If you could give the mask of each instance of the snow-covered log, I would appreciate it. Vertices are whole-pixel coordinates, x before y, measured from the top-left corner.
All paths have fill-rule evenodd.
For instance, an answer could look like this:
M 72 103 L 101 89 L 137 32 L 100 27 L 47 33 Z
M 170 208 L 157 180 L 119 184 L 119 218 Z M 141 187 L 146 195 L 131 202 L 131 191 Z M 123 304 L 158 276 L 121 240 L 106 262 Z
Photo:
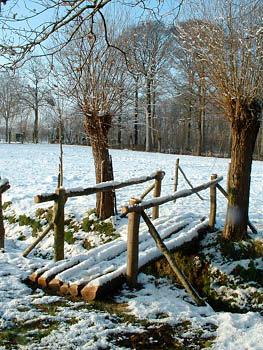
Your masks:
M 151 180 L 158 179 L 163 178 L 166 172 L 160 172 L 160 171 L 147 176 L 143 176 L 130 179 L 122 182 L 114 181 L 103 182 L 91 187 L 83 188 L 82 187 L 78 188 L 74 188 L 66 190 L 66 196 L 67 198 L 71 197 L 75 197 L 94 194 L 100 192 L 105 192 L 122 188 L 129 186 L 138 184 L 146 182 Z M 56 193 L 44 193 L 34 197 L 35 203 L 39 203 L 51 201 L 58 199 Z
M 193 188 L 194 189 L 189 189 L 178 191 L 176 192 L 172 195 L 165 196 L 144 201 L 137 205 L 131 206 L 123 206 L 122 209 L 122 214 L 126 215 L 128 213 L 135 212 L 139 212 L 143 210 L 164 204 L 177 199 L 189 196 L 195 193 L 197 193 L 210 187 L 214 185 L 223 180 L 222 176 L 214 180 L 210 181 L 206 183 Z

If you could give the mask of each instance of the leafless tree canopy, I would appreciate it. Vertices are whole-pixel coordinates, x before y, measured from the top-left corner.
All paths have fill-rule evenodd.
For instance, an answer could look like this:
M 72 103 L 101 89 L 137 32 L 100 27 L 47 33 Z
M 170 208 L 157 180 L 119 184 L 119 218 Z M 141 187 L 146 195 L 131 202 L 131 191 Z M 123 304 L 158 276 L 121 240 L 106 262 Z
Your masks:
M 1 65 L 9 66 L 23 62 L 23 60 L 31 56 L 43 55 L 52 57 L 54 53 L 58 52 L 70 42 L 71 38 L 69 37 L 63 42 L 61 42 L 56 46 L 50 44 L 50 40 L 55 33 L 61 32 L 70 26 L 72 27 L 72 36 L 76 33 L 83 24 L 89 23 L 87 29 L 87 33 L 92 33 L 93 24 L 95 19 L 99 18 L 103 20 L 104 25 L 103 32 L 106 39 L 107 37 L 107 24 L 103 12 L 105 8 L 114 9 L 110 6 L 116 6 L 124 8 L 136 8 L 139 16 L 146 12 L 154 16 L 159 18 L 163 16 L 172 16 L 179 11 L 182 5 L 183 1 L 159 0 L 122 0 L 118 1 L 112 0 L 71 0 L 67 1 L 57 0 L 47 0 L 41 1 L 33 0 L 29 1 L 23 0 L 8 0 L 2 10 L 0 17 L 0 27 L 3 34 L 0 44 Z

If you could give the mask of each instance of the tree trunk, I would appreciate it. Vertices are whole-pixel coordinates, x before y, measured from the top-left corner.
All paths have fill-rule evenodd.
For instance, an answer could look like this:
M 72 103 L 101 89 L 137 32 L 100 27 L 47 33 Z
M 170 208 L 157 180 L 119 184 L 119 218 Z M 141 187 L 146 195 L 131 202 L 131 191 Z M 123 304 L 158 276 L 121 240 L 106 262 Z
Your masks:
M 0 249 L 3 248 L 4 248 L 5 234 L 5 232 L 3 220 L 3 216 L 2 201 L 2 194 L 0 194 Z
M 146 99 L 147 103 L 146 122 L 146 151 L 148 152 L 152 150 L 151 123 L 152 110 L 151 109 L 151 83 L 150 79 L 147 79 L 147 86 Z
M 203 77 L 200 79 L 199 94 L 199 108 L 198 127 L 198 138 L 197 155 L 200 156 L 201 156 L 204 150 L 204 129 L 205 109 L 205 102 L 206 98 L 205 93 L 205 81 Z
M 228 205 L 224 230 L 223 237 L 228 240 L 236 241 L 245 238 L 247 231 L 249 202 L 250 182 L 251 169 L 252 163 L 252 158 L 256 140 L 260 125 L 260 121 L 255 117 L 256 113 L 251 108 L 247 108 L 245 113 L 239 119 L 232 122 L 231 129 L 232 136 L 231 155 L 231 164 L 229 172 L 229 192 Z
M 122 124 L 122 119 L 121 114 L 123 112 L 120 112 L 120 114 L 118 116 L 118 144 L 119 148 L 121 146 L 122 138 L 121 130 Z
M 5 118 L 5 135 L 6 143 L 8 143 L 9 139 L 9 122 L 8 118 Z
M 153 150 L 156 150 L 156 140 L 158 143 L 155 131 L 156 127 L 156 90 L 154 78 L 152 76 L 150 85 L 151 95 L 151 132 L 152 146 Z
M 39 116 L 38 111 L 38 107 L 35 107 L 34 112 L 34 121 L 33 138 L 33 143 L 37 144 L 39 141 L 38 132 Z
M 135 94 L 134 97 L 135 99 L 134 104 L 134 142 L 135 148 L 138 144 L 138 120 L 139 102 L 138 84 L 138 78 L 136 78 Z
M 111 115 L 97 116 L 92 116 L 88 115 L 90 116 L 86 116 L 84 123 L 85 130 L 88 135 L 89 136 L 93 154 L 95 169 L 96 183 L 104 182 L 113 180 L 113 175 L 108 148 L 108 142 L 107 138 L 108 132 L 111 126 Z M 112 191 L 107 192 L 101 192 L 96 194 L 96 212 L 98 217 L 103 220 L 110 217 L 114 214 L 114 197 Z

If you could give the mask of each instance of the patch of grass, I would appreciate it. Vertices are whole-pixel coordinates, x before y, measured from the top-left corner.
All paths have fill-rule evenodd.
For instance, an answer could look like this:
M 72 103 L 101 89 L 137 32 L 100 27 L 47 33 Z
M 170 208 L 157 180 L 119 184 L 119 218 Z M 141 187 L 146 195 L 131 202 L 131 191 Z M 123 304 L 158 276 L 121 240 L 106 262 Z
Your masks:
M 91 214 L 83 219 L 82 224 L 82 230 L 86 232 L 93 232 L 99 235 L 103 242 L 104 243 L 106 243 L 111 241 L 121 236 L 119 234 L 116 230 L 113 224 L 108 220 L 103 221 L 98 219 L 95 214 L 94 210 L 92 210 Z M 87 241 L 89 240 L 85 240 L 83 246 L 88 248 L 85 249 L 89 249 L 93 246 Z
M 12 329 L 3 330 L 0 334 L 0 346 L 4 346 L 6 349 L 11 350 L 20 348 L 20 346 L 26 346 L 32 343 L 37 342 L 49 334 L 58 327 L 58 322 L 49 320 L 48 321 L 42 320 L 38 320 L 22 325 L 17 325 L 12 327 Z
M 10 201 L 6 201 L 8 202 L 4 202 L 2 205 L 2 209 L 5 210 L 11 206 L 12 204 L 12 202 Z
M 93 224 L 93 220 L 90 220 L 89 217 L 85 217 L 82 222 L 82 230 L 86 232 L 90 232 L 92 230 L 91 228 Z
M 9 224 L 15 224 L 17 221 L 16 215 L 14 213 L 13 215 L 5 216 L 4 215 L 4 219 L 8 221 Z
M 84 240 L 82 245 L 84 249 L 89 250 L 93 248 L 94 248 L 94 244 L 87 239 Z
M 244 240 L 237 242 L 225 241 L 227 240 L 220 239 L 219 241 L 220 245 L 220 248 L 222 255 L 231 260 L 237 261 L 242 259 L 246 259 L 263 257 L 263 241 L 259 239 L 250 239 Z
M 51 316 L 56 316 L 57 312 L 59 311 L 58 309 L 63 307 L 67 307 L 68 305 L 67 300 L 63 300 L 65 299 L 45 304 L 33 304 L 33 308 L 34 307 L 42 312 L 46 313 Z
M 190 323 L 186 321 L 173 326 L 166 324 L 159 325 L 148 323 L 144 328 L 144 332 L 133 333 L 129 332 L 115 333 L 109 335 L 108 338 L 113 344 L 121 347 L 130 348 L 138 350 L 173 350 L 187 350 L 193 349 L 198 350 L 211 347 L 214 337 L 206 338 L 202 338 L 202 331 L 194 330 L 190 328 Z
M 75 233 L 70 230 L 66 230 L 68 231 L 65 231 L 64 236 L 64 240 L 69 244 L 74 244 L 76 239 L 75 239 L 73 235 Z
M 81 228 L 81 225 L 76 221 L 75 217 L 72 216 L 68 218 L 65 221 L 65 227 L 66 225 L 68 229 L 74 232 L 78 232 Z
M 17 240 L 21 241 L 25 241 L 26 240 L 26 236 L 21 233 L 20 234 L 17 239 Z
M 33 219 L 28 216 L 24 214 L 23 214 L 18 217 L 18 222 L 20 226 L 30 226 L 32 229 L 32 235 L 36 234 L 38 231 L 42 231 L 42 226 L 39 220 L 37 220 Z
M 257 269 L 253 260 L 250 260 L 249 265 L 248 263 L 248 268 L 245 268 L 245 267 L 241 265 L 237 265 L 233 271 L 232 272 L 233 275 L 240 278 L 243 281 L 241 282 L 246 282 L 253 281 L 257 282 L 262 285 L 263 285 L 263 271 L 259 269 Z
M 35 216 L 40 219 L 46 219 L 48 223 L 52 222 L 53 216 L 53 206 L 52 206 L 48 208 L 38 208 L 35 213 Z

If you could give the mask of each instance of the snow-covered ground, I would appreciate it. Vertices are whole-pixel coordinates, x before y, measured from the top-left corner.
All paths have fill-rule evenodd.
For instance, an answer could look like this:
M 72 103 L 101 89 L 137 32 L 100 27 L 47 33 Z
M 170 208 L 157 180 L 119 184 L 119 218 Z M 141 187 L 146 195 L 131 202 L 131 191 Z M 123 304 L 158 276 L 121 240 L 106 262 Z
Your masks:
M 6 225 L 6 253 L 0 253 L 0 344 L 7 342 L 0 349 L 11 348 L 32 349 L 53 349 L 55 343 L 57 348 L 66 349 L 118 349 L 128 347 L 118 345 L 113 339 L 122 338 L 125 333 L 140 334 L 145 332 L 146 327 L 142 320 L 147 320 L 149 329 L 166 323 L 174 327 L 181 323 L 190 322 L 191 326 L 182 333 L 178 342 L 182 345 L 182 349 L 186 348 L 184 341 L 193 337 L 214 338 L 212 348 L 229 350 L 262 349 L 263 339 L 263 320 L 259 313 L 251 312 L 243 314 L 235 314 L 227 312 L 214 312 L 211 307 L 195 307 L 183 291 L 164 279 L 157 280 L 141 273 L 139 277 L 143 287 L 134 294 L 124 288 L 116 298 L 117 304 L 123 305 L 125 311 L 133 320 L 124 320 L 111 312 L 101 311 L 98 305 L 74 302 L 58 297 L 45 296 L 42 290 L 33 291 L 21 282 L 33 269 L 43 265 L 43 257 L 30 256 L 22 259 L 21 252 L 30 242 L 30 230 L 15 223 Z M 53 192 L 56 186 L 59 152 L 59 145 L 40 145 L 0 144 L 0 177 L 9 179 L 12 188 L 3 195 L 4 202 L 12 201 L 12 210 L 16 215 L 23 214 L 33 217 L 37 208 L 45 206 L 33 204 L 33 196 L 45 192 Z M 151 174 L 158 169 L 164 170 L 166 174 L 163 181 L 162 195 L 172 194 L 175 162 L 178 155 L 111 150 L 113 161 L 115 180 L 127 180 L 128 178 Z M 93 160 L 90 147 L 64 146 L 64 188 L 86 187 L 95 184 Z M 223 187 L 225 187 L 228 164 L 229 160 L 203 157 L 179 156 L 181 166 L 193 184 L 198 185 L 208 181 L 212 173 L 224 176 Z M 192 213 L 199 214 L 200 218 L 209 214 L 209 190 L 201 193 L 204 198 L 202 202 L 196 195 L 161 206 L 160 215 L 167 218 Z M 250 219 L 259 231 L 259 236 L 263 236 L 263 162 L 253 162 L 250 209 Z M 66 207 L 66 215 L 73 214 L 77 219 L 81 219 L 87 210 L 95 206 L 95 196 L 69 198 Z M 127 202 L 130 197 L 140 195 L 148 185 L 143 184 L 117 190 L 117 201 L 118 207 Z M 223 225 L 226 206 L 225 198 L 219 193 L 217 221 L 218 225 Z M 81 247 L 66 248 L 66 255 L 82 254 Z M 117 221 L 118 228 L 125 234 L 127 220 Z M 42 245 L 42 249 L 52 250 L 49 237 Z M 178 189 L 188 188 L 184 180 L 180 175 Z M 158 345 L 153 335 L 152 348 L 158 350 Z M 27 240 L 16 240 L 22 231 Z

